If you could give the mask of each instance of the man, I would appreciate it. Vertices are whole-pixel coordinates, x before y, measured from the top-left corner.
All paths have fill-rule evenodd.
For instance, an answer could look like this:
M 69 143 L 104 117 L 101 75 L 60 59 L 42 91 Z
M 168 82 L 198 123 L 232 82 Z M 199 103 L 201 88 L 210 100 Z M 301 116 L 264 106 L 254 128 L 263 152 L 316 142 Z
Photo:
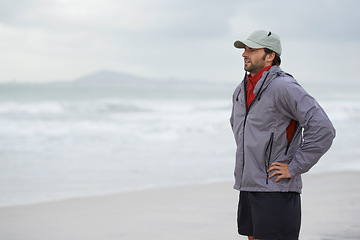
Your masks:
M 270 239 L 293 240 L 298 239 L 300 229 L 301 217 L 300 195 L 302 187 L 301 175 L 310 169 L 330 147 L 335 136 L 335 129 L 324 111 L 314 98 L 303 89 L 292 76 L 279 68 L 281 61 L 281 46 L 279 37 L 270 31 L 255 31 L 247 40 L 234 42 L 235 47 L 243 49 L 245 76 L 243 80 L 234 92 L 232 114 L 230 120 L 235 139 L 237 145 L 235 171 L 235 183 L 234 188 L 240 191 L 238 211 L 238 230 L 239 234 L 248 236 L 248 239 Z

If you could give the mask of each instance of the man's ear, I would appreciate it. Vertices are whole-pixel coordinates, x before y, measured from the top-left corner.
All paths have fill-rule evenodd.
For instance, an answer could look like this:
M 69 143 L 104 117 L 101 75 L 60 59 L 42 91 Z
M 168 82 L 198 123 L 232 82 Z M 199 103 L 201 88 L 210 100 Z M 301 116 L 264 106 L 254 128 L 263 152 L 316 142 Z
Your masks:
M 266 61 L 271 62 L 273 61 L 276 55 L 273 51 L 272 53 L 267 54 L 266 57 Z
M 276 55 L 275 54 L 273 51 L 272 53 L 268 54 L 270 62 L 271 61 L 273 61 L 274 60 Z

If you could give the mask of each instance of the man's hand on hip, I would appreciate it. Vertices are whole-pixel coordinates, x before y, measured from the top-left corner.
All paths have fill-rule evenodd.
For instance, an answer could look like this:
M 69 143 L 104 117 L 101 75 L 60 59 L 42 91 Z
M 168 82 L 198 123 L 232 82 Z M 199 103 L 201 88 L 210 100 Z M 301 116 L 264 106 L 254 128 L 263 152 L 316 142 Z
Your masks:
M 274 172 L 268 177 L 271 178 L 275 176 L 279 176 L 275 179 L 275 182 L 277 182 L 282 179 L 286 178 L 290 178 L 292 177 L 289 172 L 288 168 L 288 164 L 286 163 L 275 162 L 271 164 L 269 169 L 267 171 L 268 173 L 272 171 Z

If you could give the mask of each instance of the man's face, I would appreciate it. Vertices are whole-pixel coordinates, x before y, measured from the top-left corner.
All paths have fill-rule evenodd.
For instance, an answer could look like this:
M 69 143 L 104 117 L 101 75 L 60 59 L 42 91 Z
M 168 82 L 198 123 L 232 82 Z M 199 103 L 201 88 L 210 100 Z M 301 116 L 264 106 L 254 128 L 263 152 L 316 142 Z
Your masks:
M 245 49 L 244 53 L 242 55 L 244 58 L 244 70 L 249 72 L 251 76 L 255 76 L 254 75 L 265 67 L 267 66 L 267 62 L 265 60 L 266 54 L 264 50 L 265 49 L 253 49 L 246 46 Z

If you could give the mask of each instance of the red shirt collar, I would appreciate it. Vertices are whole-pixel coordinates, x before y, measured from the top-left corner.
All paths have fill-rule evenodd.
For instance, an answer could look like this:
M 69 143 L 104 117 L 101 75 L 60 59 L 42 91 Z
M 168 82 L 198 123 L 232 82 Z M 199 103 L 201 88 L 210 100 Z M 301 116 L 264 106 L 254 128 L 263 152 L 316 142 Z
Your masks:
M 264 68 L 257 73 L 253 76 L 249 75 L 247 77 L 251 84 L 251 85 L 255 86 L 258 81 L 259 81 L 262 76 L 262 75 L 264 72 L 269 70 L 272 66 L 271 64 L 270 66 L 268 66 Z

